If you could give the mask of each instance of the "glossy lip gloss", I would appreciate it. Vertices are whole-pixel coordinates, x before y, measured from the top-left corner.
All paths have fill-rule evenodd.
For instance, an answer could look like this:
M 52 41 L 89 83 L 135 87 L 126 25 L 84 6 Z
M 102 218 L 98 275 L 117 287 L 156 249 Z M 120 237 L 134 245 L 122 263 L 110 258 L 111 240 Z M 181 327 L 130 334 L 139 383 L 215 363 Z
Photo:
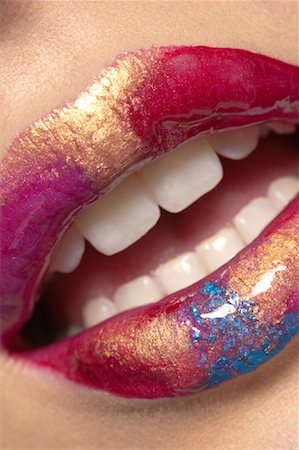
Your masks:
M 254 370 L 280 351 L 299 330 L 299 274 L 297 269 L 299 262 L 299 195 L 265 230 L 261 236 L 225 265 L 201 281 L 154 304 L 127 311 L 74 337 L 24 356 L 40 364 L 63 372 L 68 378 L 92 387 L 103 389 L 122 396 L 148 398 L 185 395 L 220 383 L 234 377 Z
M 1 196 L 1 297 L 1 327 L 3 344 L 9 348 L 11 340 L 31 313 L 41 283 L 53 251 L 67 228 L 82 209 L 109 189 L 124 176 L 144 164 L 170 150 L 193 136 L 274 120 L 298 122 L 299 116 L 298 68 L 267 57 L 240 50 L 199 47 L 162 47 L 122 55 L 93 82 L 75 101 L 55 110 L 23 131 L 12 143 L 2 159 L 0 170 Z M 144 395 L 139 391 L 134 392 L 100 386 L 125 395 Z M 118 360 L 119 370 L 124 364 Z M 113 319 L 108 325 L 113 329 Z M 101 370 L 111 372 L 101 365 Z M 164 395 L 171 395 L 171 388 Z M 87 339 L 83 347 L 89 345 Z

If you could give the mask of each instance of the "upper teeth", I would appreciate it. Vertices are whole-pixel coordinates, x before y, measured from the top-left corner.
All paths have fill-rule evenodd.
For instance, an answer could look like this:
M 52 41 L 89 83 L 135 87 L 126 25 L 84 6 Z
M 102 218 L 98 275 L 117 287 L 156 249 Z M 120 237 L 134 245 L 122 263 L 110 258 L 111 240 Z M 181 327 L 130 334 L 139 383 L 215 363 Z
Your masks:
M 222 179 L 222 166 L 215 152 L 206 140 L 190 142 L 176 151 L 167 155 L 144 169 L 140 170 L 137 175 L 132 175 L 128 178 L 109 194 L 95 203 L 77 220 L 77 224 L 83 236 L 99 251 L 107 255 L 112 255 L 128 247 L 138 240 L 152 228 L 158 220 L 160 215 L 159 205 L 168 211 L 177 212 L 184 209 L 200 197 L 212 189 Z
M 168 211 L 176 213 L 181 211 L 211 190 L 221 181 L 223 173 L 222 166 L 218 157 L 208 141 L 204 139 L 187 143 L 176 151 L 168 154 L 159 160 L 142 169 L 138 174 L 159 206 Z
M 157 205 L 142 187 L 139 181 L 135 175 L 131 175 L 122 184 L 117 187 L 108 195 L 94 203 L 77 221 L 78 227 L 85 238 L 99 251 L 107 255 L 111 255 L 120 251 L 126 248 L 139 239 L 151 228 L 155 225 L 160 216 L 160 211 Z
M 160 211 L 159 206 L 171 212 L 181 211 L 216 186 L 222 178 L 223 172 L 221 163 L 215 151 L 233 159 L 243 158 L 256 148 L 259 135 L 265 126 L 261 127 L 251 127 L 238 130 L 219 133 L 203 139 L 190 142 L 130 176 L 110 193 L 93 204 L 77 220 L 74 227 L 66 234 L 59 248 L 51 265 L 50 271 L 70 272 L 79 264 L 84 250 L 84 237 L 99 251 L 107 255 L 111 255 L 126 248 L 138 240 L 154 226 L 160 217 Z M 269 196 L 271 203 L 267 200 L 255 200 L 237 215 L 234 221 L 237 231 L 244 234 L 243 239 L 247 242 L 253 238 L 253 227 L 246 229 L 247 218 L 255 216 L 263 207 L 262 223 L 255 222 L 256 234 L 263 228 L 263 224 L 269 221 L 276 214 L 277 210 L 273 204 L 280 206 L 285 203 L 285 199 L 293 195 L 297 185 L 295 181 L 290 179 L 272 187 Z M 289 132 L 294 129 L 294 125 L 274 123 L 268 125 L 280 132 Z M 241 246 L 235 234 L 231 250 L 226 249 L 226 253 L 233 252 Z M 211 252 L 220 243 L 215 236 L 215 242 L 208 245 Z M 232 237 L 232 231 L 226 230 L 225 235 Z M 214 265 L 209 263 L 209 268 Z
M 155 225 L 160 216 L 159 207 L 171 212 L 178 212 L 184 209 L 211 190 L 221 181 L 223 174 L 222 165 L 215 151 L 232 158 L 244 157 L 257 146 L 259 132 L 257 126 L 232 132 L 222 133 L 210 137 L 210 143 L 207 139 L 195 140 L 185 144 L 174 152 L 168 154 L 141 170 L 136 174 L 129 177 L 110 193 L 90 206 L 88 210 L 77 220 L 77 226 L 84 237 L 99 251 L 107 255 L 112 255 L 128 247 L 142 237 L 151 228 Z M 222 139 L 225 144 L 221 147 L 220 143 Z M 215 146 L 216 151 L 212 148 L 211 144 Z
M 259 127 L 248 127 L 248 128 L 237 130 L 218 133 L 209 137 L 213 146 L 220 155 L 236 160 L 245 158 L 247 156 L 257 147 L 259 136 Z
M 60 243 L 59 247 L 55 253 L 53 260 L 50 267 L 50 271 L 52 272 L 56 271 L 64 273 L 72 272 L 78 265 L 81 259 L 84 252 L 85 246 L 85 242 L 84 237 L 80 234 L 78 229 L 75 223 L 65 235 Z

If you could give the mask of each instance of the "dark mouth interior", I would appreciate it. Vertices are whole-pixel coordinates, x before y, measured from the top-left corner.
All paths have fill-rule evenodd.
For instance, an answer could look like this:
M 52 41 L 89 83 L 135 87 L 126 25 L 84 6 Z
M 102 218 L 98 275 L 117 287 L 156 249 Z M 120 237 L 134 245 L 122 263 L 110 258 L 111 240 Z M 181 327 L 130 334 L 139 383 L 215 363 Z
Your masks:
M 32 316 L 15 340 L 15 346 L 19 349 L 34 348 L 47 345 L 64 337 L 67 325 L 80 325 L 80 310 L 83 302 L 91 298 L 98 292 L 111 297 L 117 287 L 121 284 L 151 271 L 160 264 L 181 253 L 193 249 L 195 245 L 207 238 L 227 224 L 236 213 L 247 203 L 255 197 L 266 194 L 269 183 L 276 178 L 286 175 L 298 175 L 298 167 L 296 162 L 298 142 L 298 128 L 295 134 L 288 136 L 271 135 L 264 139 L 260 139 L 258 148 L 248 157 L 241 161 L 237 161 L 221 158 L 224 171 L 224 178 L 217 187 L 180 213 L 174 214 L 163 211 L 157 225 L 144 237 L 127 249 L 113 256 L 106 256 L 99 253 L 88 244 L 79 267 L 70 274 L 53 274 L 44 283 L 39 300 L 36 305 Z

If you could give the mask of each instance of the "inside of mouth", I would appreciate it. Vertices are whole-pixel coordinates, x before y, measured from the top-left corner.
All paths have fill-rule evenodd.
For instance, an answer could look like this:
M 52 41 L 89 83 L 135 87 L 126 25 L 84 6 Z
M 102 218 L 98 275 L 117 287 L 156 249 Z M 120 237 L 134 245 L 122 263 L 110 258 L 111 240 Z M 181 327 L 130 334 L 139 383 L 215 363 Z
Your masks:
M 89 242 L 85 241 L 85 250 L 78 266 L 69 273 L 61 273 L 54 268 L 64 271 L 65 261 L 52 264 L 52 270 L 48 275 L 31 319 L 26 323 L 17 340 L 21 347 L 36 347 L 48 344 L 80 331 L 104 320 L 121 311 L 159 300 L 168 294 L 179 290 L 198 281 L 232 258 L 243 248 L 251 242 L 295 194 L 298 187 L 298 151 L 296 147 L 298 135 L 292 128 L 278 129 L 278 134 L 262 126 L 259 130 L 260 137 L 256 149 L 249 155 L 238 160 L 219 155 L 223 171 L 223 177 L 217 185 L 179 213 L 173 213 L 161 209 L 161 215 L 156 225 L 139 240 L 116 254 L 108 256 L 98 251 Z M 79 228 L 75 222 L 76 234 Z M 56 254 L 59 259 L 59 248 Z

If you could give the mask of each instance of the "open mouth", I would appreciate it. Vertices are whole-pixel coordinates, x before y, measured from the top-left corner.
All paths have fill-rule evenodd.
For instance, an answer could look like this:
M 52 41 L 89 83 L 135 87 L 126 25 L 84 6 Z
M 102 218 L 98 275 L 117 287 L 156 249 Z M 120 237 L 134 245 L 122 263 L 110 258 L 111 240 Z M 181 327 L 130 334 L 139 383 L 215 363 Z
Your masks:
M 25 333 L 31 344 L 40 345 L 78 333 L 123 311 L 155 302 L 202 279 L 227 262 L 254 240 L 260 233 L 299 192 L 297 138 L 294 125 L 280 124 L 272 124 L 217 135 L 220 145 L 224 143 L 228 151 L 217 149 L 228 156 L 219 159 L 210 139 L 195 140 L 130 176 L 104 199 L 100 199 L 83 214 L 66 234 L 54 255 L 36 312 L 25 328 Z M 188 182 L 195 178 L 195 186 Z M 254 140 L 249 138 L 254 134 Z
M 5 189 L 3 230 L 7 231 L 4 246 L 2 285 L 3 342 L 13 355 L 59 371 L 72 380 L 121 395 L 146 398 L 183 395 L 211 386 L 254 369 L 274 355 L 296 334 L 298 326 L 298 179 L 298 157 L 296 127 L 298 120 L 298 68 L 267 58 L 237 50 L 182 47 L 156 50 L 134 55 L 127 55 L 109 70 L 71 105 L 38 122 L 22 134 L 4 163 L 2 173 Z M 106 121 L 85 135 L 87 146 L 80 130 L 95 119 Z M 159 70 L 150 71 L 147 61 L 158 62 L 163 61 Z M 21 161 L 19 150 L 29 148 L 28 157 Z M 110 192 L 82 210 L 110 186 Z M 61 241 L 62 232 L 70 226 L 72 217 L 76 219 Z M 126 108 L 115 110 L 115 98 L 118 106 L 126 101 Z M 10 176 L 20 180 L 20 192 Z M 41 280 L 47 270 L 49 274 L 41 289 Z M 37 159 L 38 170 L 33 174 L 32 168 Z M 127 177 L 115 186 L 125 172 Z M 128 124 L 127 113 L 133 121 Z

